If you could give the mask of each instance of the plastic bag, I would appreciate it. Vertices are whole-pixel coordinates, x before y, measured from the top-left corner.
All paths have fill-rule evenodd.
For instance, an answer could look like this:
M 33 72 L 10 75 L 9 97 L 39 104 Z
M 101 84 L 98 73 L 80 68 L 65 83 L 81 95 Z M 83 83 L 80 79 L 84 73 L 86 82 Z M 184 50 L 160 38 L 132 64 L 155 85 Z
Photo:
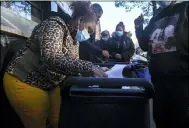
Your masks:
M 148 60 L 144 57 L 140 55 L 135 54 L 135 55 L 132 56 L 132 61 L 141 61 L 148 62 Z
M 149 72 L 149 68 L 147 66 L 146 68 L 134 69 L 134 71 L 136 74 L 137 78 L 143 78 L 150 82 L 151 82 L 151 76 Z

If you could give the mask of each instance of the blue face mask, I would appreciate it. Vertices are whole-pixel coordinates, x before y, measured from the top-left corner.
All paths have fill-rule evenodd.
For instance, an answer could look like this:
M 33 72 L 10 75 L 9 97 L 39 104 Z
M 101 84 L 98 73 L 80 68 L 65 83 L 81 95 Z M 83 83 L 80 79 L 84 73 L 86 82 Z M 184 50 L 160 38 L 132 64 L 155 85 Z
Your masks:
M 77 32 L 76 37 L 77 41 L 82 42 L 87 40 L 91 37 L 90 36 L 87 30 L 88 29 L 83 29 L 85 30 L 79 31 Z
M 170 2 L 168 1 L 157 1 L 157 3 L 160 7 L 165 8 L 168 6 L 169 6 Z
M 120 37 L 121 36 L 123 35 L 123 31 L 116 31 L 116 35 Z

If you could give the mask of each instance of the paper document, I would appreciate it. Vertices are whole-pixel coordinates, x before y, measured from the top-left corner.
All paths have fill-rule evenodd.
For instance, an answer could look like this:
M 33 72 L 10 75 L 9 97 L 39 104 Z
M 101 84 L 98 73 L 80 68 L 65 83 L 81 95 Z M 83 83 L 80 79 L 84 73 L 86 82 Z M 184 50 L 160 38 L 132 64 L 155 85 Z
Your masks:
M 123 64 L 117 64 L 115 65 L 108 71 L 106 73 L 108 76 L 108 78 L 123 78 L 122 74 L 123 68 L 127 65 Z

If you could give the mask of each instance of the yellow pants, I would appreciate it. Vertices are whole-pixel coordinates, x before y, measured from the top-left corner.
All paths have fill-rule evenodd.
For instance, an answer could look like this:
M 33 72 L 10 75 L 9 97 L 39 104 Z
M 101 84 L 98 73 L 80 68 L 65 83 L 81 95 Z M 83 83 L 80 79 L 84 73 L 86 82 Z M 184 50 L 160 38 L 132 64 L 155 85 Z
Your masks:
M 35 87 L 33 87 L 22 82 L 13 76 L 7 73 L 5 73 L 3 81 L 4 83 L 4 89 L 7 96 L 11 104 L 20 118 L 26 128 L 46 128 L 46 123 L 47 119 L 53 127 L 54 128 L 58 128 L 58 123 L 60 104 L 61 99 L 60 95 L 60 91 L 59 87 L 56 88 L 48 92 Z

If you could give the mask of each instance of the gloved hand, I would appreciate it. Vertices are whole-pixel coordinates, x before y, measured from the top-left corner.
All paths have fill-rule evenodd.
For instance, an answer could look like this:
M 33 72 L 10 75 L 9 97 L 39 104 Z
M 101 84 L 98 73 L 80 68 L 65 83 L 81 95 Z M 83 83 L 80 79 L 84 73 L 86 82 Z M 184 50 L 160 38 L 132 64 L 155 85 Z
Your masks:
M 139 78 L 143 78 L 147 80 L 147 81 L 151 81 L 151 75 L 150 75 L 148 67 L 142 64 L 136 64 L 131 66 L 132 69 L 135 73 L 138 79 Z
M 135 28 L 143 28 L 144 18 L 142 14 L 140 16 L 134 20 Z

